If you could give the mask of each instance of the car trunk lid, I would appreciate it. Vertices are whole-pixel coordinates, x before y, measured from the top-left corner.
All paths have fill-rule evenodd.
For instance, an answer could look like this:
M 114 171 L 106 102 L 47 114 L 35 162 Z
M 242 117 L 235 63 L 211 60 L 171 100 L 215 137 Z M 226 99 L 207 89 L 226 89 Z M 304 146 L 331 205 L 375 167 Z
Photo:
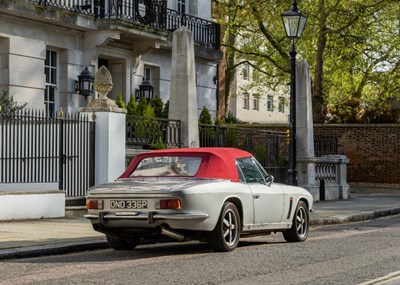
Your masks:
M 114 182 L 106 184 L 93 187 L 90 190 L 90 195 L 103 194 L 130 194 L 134 195 L 153 194 L 166 194 L 184 189 L 187 189 L 193 186 L 205 183 L 210 182 L 210 179 L 186 178 L 178 178 L 170 179 L 162 178 L 135 178 L 119 179 Z

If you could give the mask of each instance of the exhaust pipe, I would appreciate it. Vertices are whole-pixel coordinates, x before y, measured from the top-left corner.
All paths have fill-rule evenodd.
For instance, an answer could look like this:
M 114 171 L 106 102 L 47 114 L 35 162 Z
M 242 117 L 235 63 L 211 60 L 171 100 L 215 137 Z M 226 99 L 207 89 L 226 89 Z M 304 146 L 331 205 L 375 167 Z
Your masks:
M 170 230 L 162 227 L 160 227 L 160 234 L 161 234 L 168 237 L 172 238 L 178 241 L 183 241 L 185 238 L 185 236 L 181 234 Z

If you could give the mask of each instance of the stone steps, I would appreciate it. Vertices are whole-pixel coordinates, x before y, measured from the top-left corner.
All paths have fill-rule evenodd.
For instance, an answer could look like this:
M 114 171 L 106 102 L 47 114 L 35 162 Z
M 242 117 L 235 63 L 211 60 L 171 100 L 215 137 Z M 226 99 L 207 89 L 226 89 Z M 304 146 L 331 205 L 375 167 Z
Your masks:
M 75 218 L 82 217 L 86 214 L 87 214 L 86 206 L 66 206 L 65 209 L 65 218 Z
M 87 214 L 86 205 L 85 206 L 86 201 L 85 197 L 68 197 L 66 198 L 65 207 L 65 218 L 74 218 L 83 217 L 83 215 Z

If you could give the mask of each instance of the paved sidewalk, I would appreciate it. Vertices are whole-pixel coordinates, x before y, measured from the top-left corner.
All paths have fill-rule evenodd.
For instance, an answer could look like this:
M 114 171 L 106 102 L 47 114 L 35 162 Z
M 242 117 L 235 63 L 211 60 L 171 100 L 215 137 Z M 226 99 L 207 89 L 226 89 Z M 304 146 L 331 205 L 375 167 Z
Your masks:
M 92 228 L 90 222 L 82 218 L 60 218 L 58 219 L 50 219 L 0 222 L 0 259 L 30 257 L 42 255 L 57 254 L 96 249 L 104 248 L 108 247 L 104 235 L 96 232 Z M 317 212 L 311 213 L 310 220 L 312 226 L 352 222 L 366 220 L 389 215 L 400 214 L 400 189 L 394 189 L 391 191 L 383 191 L 379 189 L 369 189 L 367 192 L 362 189 L 355 188 L 351 195 L 351 199 L 347 200 L 327 201 L 314 203 L 314 207 Z

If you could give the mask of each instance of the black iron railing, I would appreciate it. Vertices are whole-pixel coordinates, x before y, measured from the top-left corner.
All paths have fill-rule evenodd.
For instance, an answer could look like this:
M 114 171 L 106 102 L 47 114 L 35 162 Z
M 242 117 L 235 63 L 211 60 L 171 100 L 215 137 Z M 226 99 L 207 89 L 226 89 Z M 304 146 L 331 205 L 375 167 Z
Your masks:
M 268 173 L 273 175 L 275 177 L 275 181 L 286 183 L 287 178 L 288 160 L 288 154 L 289 140 L 285 132 L 281 132 L 228 126 L 203 125 L 202 123 L 199 127 L 200 145 L 202 147 L 232 147 L 245 150 L 253 154 Z
M 338 154 L 338 146 L 337 139 L 336 137 L 322 136 L 317 135 L 315 136 L 314 137 L 314 149 L 315 155 L 316 157 L 320 157 L 324 155 L 333 155 Z
M 216 23 L 190 15 L 184 14 L 174 10 L 167 8 L 167 0 L 160 1 L 142 0 L 47 0 L 29 0 L 45 7 L 50 6 L 68 10 L 75 13 L 78 13 L 94 17 L 96 19 L 118 19 L 125 20 L 163 30 L 173 31 L 184 25 L 192 31 L 195 44 L 212 48 L 220 49 L 220 25 Z
M 44 111 L 23 110 L 19 112 L 11 114 L 0 113 L 0 183 L 53 183 L 58 184 L 59 190 L 66 190 L 66 197 L 86 196 L 86 190 L 94 184 L 94 123 L 89 122 L 87 118 L 77 114 L 69 114 L 64 117 L 47 117 Z
M 143 146 L 147 148 L 159 149 L 162 148 L 172 147 L 181 148 L 181 122 L 178 120 L 173 120 L 157 118 L 127 115 L 126 119 L 127 123 L 126 128 L 126 144 L 129 146 Z

